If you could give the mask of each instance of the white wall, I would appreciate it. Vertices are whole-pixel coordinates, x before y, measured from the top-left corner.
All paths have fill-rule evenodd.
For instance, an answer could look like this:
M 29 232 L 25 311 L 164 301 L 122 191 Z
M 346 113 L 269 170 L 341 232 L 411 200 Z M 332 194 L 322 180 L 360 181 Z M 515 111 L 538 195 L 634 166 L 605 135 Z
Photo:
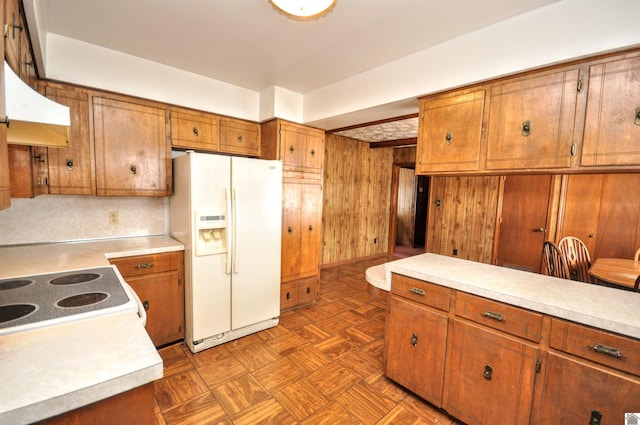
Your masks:
M 168 198 L 154 198 L 138 197 L 122 198 L 78 196 L 42 195 L 32 199 L 12 199 L 10 208 L 0 211 L 0 245 L 52 242 L 119 237 L 169 234 Z M 109 211 L 119 211 L 119 224 L 113 225 L 109 224 Z

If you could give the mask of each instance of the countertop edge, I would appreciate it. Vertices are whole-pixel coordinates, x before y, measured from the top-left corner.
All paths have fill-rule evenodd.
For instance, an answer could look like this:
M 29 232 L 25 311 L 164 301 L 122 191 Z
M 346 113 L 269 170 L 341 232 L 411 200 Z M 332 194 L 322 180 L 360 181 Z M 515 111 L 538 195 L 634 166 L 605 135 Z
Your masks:
M 386 287 L 391 288 L 391 274 L 396 273 L 430 282 L 465 292 L 585 325 L 640 339 L 640 320 L 632 314 L 640 303 L 640 294 L 601 286 L 565 280 L 537 274 L 433 254 L 423 254 L 385 264 L 386 278 Z

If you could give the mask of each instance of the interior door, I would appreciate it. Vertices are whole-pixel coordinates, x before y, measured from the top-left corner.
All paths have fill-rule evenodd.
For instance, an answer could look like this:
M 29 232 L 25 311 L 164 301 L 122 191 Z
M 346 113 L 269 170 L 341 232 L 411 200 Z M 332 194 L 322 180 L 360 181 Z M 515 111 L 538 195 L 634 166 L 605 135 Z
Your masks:
M 551 189 L 552 175 L 515 175 L 505 177 L 503 196 L 502 211 L 496 264 L 509 267 L 540 273 L 541 269 L 543 242 L 550 238 L 547 234 L 547 214 Z

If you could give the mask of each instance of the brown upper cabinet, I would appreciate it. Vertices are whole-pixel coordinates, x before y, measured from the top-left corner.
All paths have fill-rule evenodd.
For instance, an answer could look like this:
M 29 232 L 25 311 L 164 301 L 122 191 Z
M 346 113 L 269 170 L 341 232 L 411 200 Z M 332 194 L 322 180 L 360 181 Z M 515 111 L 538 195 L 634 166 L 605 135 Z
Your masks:
M 433 172 L 462 171 L 475 171 L 479 169 L 485 93 L 484 89 L 465 91 L 434 97 L 420 103 L 419 128 L 420 140 L 416 168 L 418 173 L 427 174 Z
M 225 153 L 237 154 L 255 157 L 260 157 L 261 149 L 261 129 L 259 124 L 242 120 L 224 117 L 220 119 L 220 143 L 221 151 Z
M 283 161 L 283 171 L 297 173 L 300 177 L 304 174 L 306 178 L 322 177 L 314 175 L 322 173 L 324 153 L 324 130 L 314 128 L 278 119 L 275 119 L 262 124 L 263 157 L 267 159 L 277 159 Z
M 96 192 L 97 196 L 170 196 L 172 192 L 171 149 L 165 123 L 165 109 L 159 106 L 141 101 L 137 104 L 129 100 L 93 96 L 93 126 L 95 146 Z
M 21 65 L 21 58 L 20 51 L 23 45 L 22 42 L 23 35 L 25 34 L 25 27 L 20 8 L 20 0 L 6 0 L 4 3 L 4 30 L 5 58 L 7 62 L 17 75 L 20 75 Z
M 173 109 L 169 111 L 169 120 L 171 127 L 171 143 L 173 147 L 206 151 L 220 151 L 220 143 L 219 118 L 214 115 L 201 112 L 178 109 Z
M 487 82 L 440 94 L 430 95 L 420 99 L 421 117 L 415 170 L 419 174 L 496 174 L 544 172 L 559 173 L 573 173 L 616 170 L 640 170 L 640 85 L 636 84 L 640 77 L 640 51 L 637 50 L 585 59 Z
M 583 144 L 581 159 L 581 165 L 586 167 L 601 166 L 619 166 L 640 165 L 640 56 L 630 58 L 614 59 L 592 65 L 589 70 L 589 83 Z

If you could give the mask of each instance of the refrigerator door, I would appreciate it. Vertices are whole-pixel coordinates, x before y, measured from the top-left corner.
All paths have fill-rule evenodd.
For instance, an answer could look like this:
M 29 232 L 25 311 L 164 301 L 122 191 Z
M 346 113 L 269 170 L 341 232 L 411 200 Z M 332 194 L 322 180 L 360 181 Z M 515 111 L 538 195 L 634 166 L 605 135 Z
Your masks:
M 208 255 L 195 255 L 193 249 L 189 260 L 193 263 L 191 281 L 186 288 L 188 292 L 187 314 L 191 314 L 191 329 L 186 329 L 187 335 L 192 341 L 196 341 L 226 332 L 231 329 L 231 315 L 230 302 L 231 296 L 230 275 L 226 273 L 226 264 L 229 259 L 228 252 Z M 191 160 L 191 173 L 190 177 L 191 191 L 191 208 L 190 212 L 192 223 L 192 242 L 197 232 L 196 221 L 198 212 L 215 210 L 224 212 L 227 219 L 227 226 L 230 226 L 229 213 L 227 206 L 226 194 L 230 192 L 230 164 L 229 157 L 208 154 L 188 153 Z
M 235 220 L 233 227 L 235 245 L 234 250 L 235 256 L 232 269 L 232 328 L 236 329 L 280 316 L 280 271 L 282 207 L 282 163 L 278 161 L 261 160 L 237 157 L 233 157 L 231 161 L 233 202 Z

